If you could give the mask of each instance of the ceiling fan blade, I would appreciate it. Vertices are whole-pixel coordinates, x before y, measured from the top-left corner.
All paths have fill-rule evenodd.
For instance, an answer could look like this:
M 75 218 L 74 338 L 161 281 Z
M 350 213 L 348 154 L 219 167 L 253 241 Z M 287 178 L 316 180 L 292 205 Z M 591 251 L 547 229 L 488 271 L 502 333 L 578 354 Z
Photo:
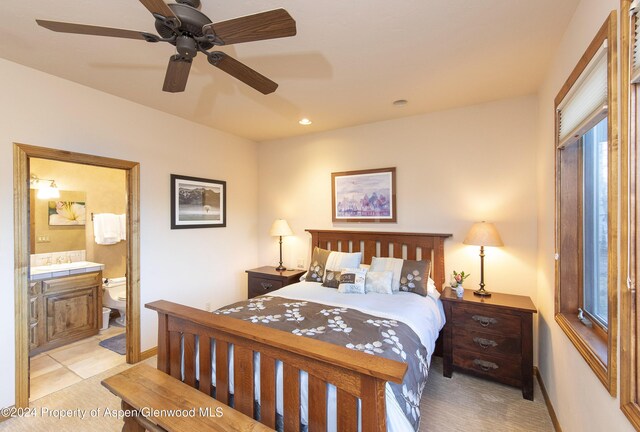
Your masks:
M 208 57 L 211 64 L 227 73 L 258 91 L 264 94 L 269 94 L 277 90 L 278 84 L 274 82 L 247 66 L 235 59 L 222 52 L 211 52 Z
M 214 34 L 224 45 L 292 36 L 296 35 L 296 23 L 286 10 L 282 9 L 273 10 L 210 24 L 203 26 L 203 34 Z
M 173 93 L 185 91 L 186 84 L 188 79 L 192 61 L 191 59 L 184 58 L 178 55 L 174 55 L 170 58 L 163 87 L 163 91 Z
M 152 14 L 156 14 L 164 17 L 174 22 L 176 28 L 180 26 L 180 20 L 163 0 L 139 0 Z
M 70 23 L 42 20 L 36 19 L 37 24 L 43 27 L 56 32 L 90 35 L 114 37 L 146 40 L 145 39 L 144 32 L 112 28 Z

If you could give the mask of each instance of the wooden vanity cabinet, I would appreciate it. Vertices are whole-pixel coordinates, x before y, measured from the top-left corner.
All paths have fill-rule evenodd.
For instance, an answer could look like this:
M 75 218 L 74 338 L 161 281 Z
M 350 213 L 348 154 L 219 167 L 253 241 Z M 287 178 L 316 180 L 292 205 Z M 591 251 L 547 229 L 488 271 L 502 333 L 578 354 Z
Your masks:
M 102 272 L 94 272 L 48 279 L 30 284 L 30 356 L 57 347 L 97 334 L 102 325 L 102 315 L 101 311 L 102 303 Z

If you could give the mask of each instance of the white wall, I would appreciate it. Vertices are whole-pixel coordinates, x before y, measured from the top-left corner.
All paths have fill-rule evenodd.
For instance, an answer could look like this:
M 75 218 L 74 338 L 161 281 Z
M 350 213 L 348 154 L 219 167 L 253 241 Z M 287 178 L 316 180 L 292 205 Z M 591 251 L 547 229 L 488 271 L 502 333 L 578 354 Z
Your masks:
M 0 92 L 2 99 L 0 106 L 0 249 L 0 288 L 2 295 L 0 306 L 0 368 L 0 408 L 14 404 L 14 345 L 13 166 L 13 142 L 22 143 L 141 162 L 141 304 L 158 299 L 168 299 L 203 309 L 208 301 L 215 307 L 246 298 L 246 277 L 243 270 L 257 265 L 257 144 L 107 94 L 0 59 Z M 173 173 L 227 181 L 227 228 L 170 230 L 170 181 L 168 176 Z M 156 315 L 142 308 L 142 350 L 156 345 Z
M 612 398 L 567 337 L 554 321 L 554 120 L 554 98 L 610 12 L 619 8 L 619 0 L 582 0 L 577 8 L 561 43 L 539 94 L 538 182 L 538 237 L 539 251 L 538 260 L 539 356 L 539 367 L 563 431 L 629 431 L 634 430 L 619 408 L 619 398 Z
M 487 248 L 485 262 L 485 281 L 489 290 L 527 295 L 536 301 L 536 151 L 537 99 L 531 96 L 337 130 L 300 137 L 263 143 L 259 147 L 259 219 L 258 230 L 260 261 L 264 266 L 278 262 L 277 240 L 268 236 L 269 227 L 275 218 L 287 218 L 296 236 L 284 238 L 285 266 L 294 267 L 301 258 L 308 265 L 310 236 L 303 229 L 349 229 L 445 233 L 452 233 L 454 237 L 445 242 L 447 276 L 454 270 L 464 270 L 472 274 L 465 286 L 475 289 L 479 281 L 479 248 L 461 244 L 473 221 L 485 220 L 494 222 L 505 243 L 505 248 Z M 333 224 L 331 216 L 331 172 L 383 167 L 397 167 L 397 224 Z

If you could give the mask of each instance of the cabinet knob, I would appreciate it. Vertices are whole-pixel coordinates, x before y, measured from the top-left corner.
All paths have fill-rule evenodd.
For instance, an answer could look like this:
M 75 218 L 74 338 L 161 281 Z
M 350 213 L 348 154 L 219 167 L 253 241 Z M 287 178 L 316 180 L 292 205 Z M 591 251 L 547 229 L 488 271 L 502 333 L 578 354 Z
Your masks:
M 474 315 L 473 314 L 472 319 L 478 322 L 481 326 L 486 327 L 497 324 L 498 322 L 495 318 L 478 315 Z

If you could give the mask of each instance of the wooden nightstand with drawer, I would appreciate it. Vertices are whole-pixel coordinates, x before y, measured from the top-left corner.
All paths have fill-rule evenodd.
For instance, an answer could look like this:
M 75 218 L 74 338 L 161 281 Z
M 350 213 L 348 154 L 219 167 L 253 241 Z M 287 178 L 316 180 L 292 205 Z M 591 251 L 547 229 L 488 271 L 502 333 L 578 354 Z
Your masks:
M 492 292 L 492 296 L 487 298 L 475 296 L 472 290 L 465 290 L 463 298 L 458 298 L 450 288 L 445 288 L 441 296 L 447 321 L 443 333 L 443 375 L 451 378 L 453 370 L 466 372 L 521 388 L 524 399 L 533 400 L 533 349 L 532 314 L 537 312 L 533 303 L 529 297 L 504 294 Z
M 245 271 L 248 273 L 248 299 L 258 296 L 267 294 L 273 291 L 293 283 L 299 282 L 299 278 L 304 274 L 305 270 L 296 269 L 279 272 L 273 267 L 266 266 Z

